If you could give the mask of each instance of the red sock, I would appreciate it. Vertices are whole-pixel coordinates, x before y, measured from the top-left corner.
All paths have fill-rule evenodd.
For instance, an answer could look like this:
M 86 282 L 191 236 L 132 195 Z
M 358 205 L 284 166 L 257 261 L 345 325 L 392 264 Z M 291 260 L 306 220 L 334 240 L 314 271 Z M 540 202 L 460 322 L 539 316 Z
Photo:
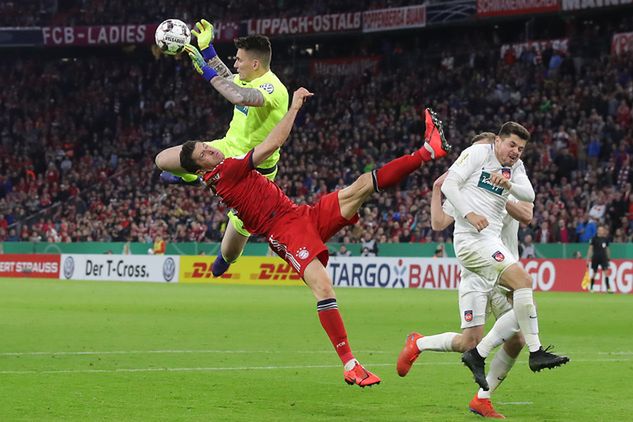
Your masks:
M 398 184 L 407 176 L 419 168 L 423 161 L 421 154 L 413 153 L 393 160 L 373 172 L 372 175 L 374 178 L 374 187 L 376 191 L 380 191 Z
M 326 299 L 318 302 L 317 305 L 318 316 L 322 326 L 326 332 L 330 340 L 343 364 L 355 358 L 354 357 L 350 347 L 345 328 L 337 306 L 336 299 L 332 298 L 333 299 Z

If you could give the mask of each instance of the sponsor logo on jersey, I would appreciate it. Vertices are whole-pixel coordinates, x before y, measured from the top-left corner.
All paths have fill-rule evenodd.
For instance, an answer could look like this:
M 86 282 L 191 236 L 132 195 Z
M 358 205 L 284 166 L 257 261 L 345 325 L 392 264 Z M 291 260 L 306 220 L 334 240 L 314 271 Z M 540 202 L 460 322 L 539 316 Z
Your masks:
M 274 86 L 270 83 L 265 83 L 259 86 L 259 87 L 265 90 L 268 94 L 272 94 L 274 91 Z
M 491 173 L 484 171 L 482 171 L 479 181 L 477 186 L 498 195 L 502 195 L 504 190 L 502 187 L 495 185 L 491 183 Z
M 502 176 L 506 178 L 506 179 L 510 179 L 511 177 L 511 169 L 509 168 L 502 168 L 501 171 Z
M 467 322 L 471 322 L 473 318 L 473 311 L 471 310 L 468 310 L 464 311 L 464 320 Z
M 249 107 L 248 106 L 236 105 L 235 108 L 242 113 L 247 116 L 248 115 L 248 111 Z
M 496 251 L 492 256 L 497 262 L 501 262 L 504 261 L 505 257 L 503 253 L 500 251 Z

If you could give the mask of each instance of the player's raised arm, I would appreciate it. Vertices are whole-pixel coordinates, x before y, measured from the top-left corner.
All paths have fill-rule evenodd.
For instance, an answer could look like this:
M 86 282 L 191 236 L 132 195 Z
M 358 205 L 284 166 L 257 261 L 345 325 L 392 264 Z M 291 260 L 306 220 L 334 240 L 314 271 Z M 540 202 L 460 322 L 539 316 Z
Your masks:
M 262 143 L 254 148 L 253 157 L 253 165 L 256 167 L 265 160 L 284 144 L 290 133 L 298 112 L 301 108 L 306 100 L 314 94 L 310 92 L 305 88 L 301 87 L 294 92 L 292 102 L 288 111 L 282 119 L 272 130 Z
M 522 201 L 517 201 L 509 200 L 506 204 L 506 211 L 516 220 L 527 225 L 532 221 L 533 215 L 533 210 L 534 206 L 533 203 Z
M 474 147 L 470 147 L 464 151 L 450 169 L 448 175 L 441 187 L 441 191 L 452 204 L 459 215 L 467 219 L 471 225 L 480 231 L 486 228 L 489 224 L 487 218 L 474 212 L 467 204 L 460 191 L 461 187 L 467 178 L 482 165 L 485 160 L 485 156 Z
M 454 219 L 444 211 L 442 207 L 441 198 L 442 194 L 441 187 L 448 173 L 446 172 L 434 181 L 431 200 L 431 228 L 436 231 L 441 231 L 453 223 Z
M 263 94 L 258 89 L 241 87 L 237 85 L 233 82 L 220 76 L 217 71 L 208 64 L 197 48 L 189 44 L 185 44 L 185 49 L 192 61 L 194 67 L 199 74 L 206 80 L 224 97 L 230 102 L 235 105 L 250 106 L 258 107 L 264 105 L 265 101 Z
M 195 24 L 195 28 L 190 31 L 197 39 L 201 54 L 208 64 L 216 71 L 218 75 L 224 78 L 232 78 L 233 74 L 223 61 L 220 59 L 215 50 L 212 43 L 214 35 L 214 28 L 212 24 L 206 20 L 204 18 Z

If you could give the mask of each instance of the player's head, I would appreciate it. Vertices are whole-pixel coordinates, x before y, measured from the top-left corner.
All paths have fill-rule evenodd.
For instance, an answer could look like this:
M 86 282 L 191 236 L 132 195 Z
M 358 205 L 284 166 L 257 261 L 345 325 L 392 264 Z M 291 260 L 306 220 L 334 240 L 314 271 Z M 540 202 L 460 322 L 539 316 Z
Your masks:
M 598 236 L 602 237 L 606 237 L 608 232 L 606 226 L 604 225 L 599 225 L 597 231 Z
M 181 148 L 180 155 L 180 164 L 183 169 L 193 174 L 197 173 L 200 171 L 209 171 L 214 169 L 218 164 L 224 160 L 224 154 L 219 150 L 201 141 L 191 140 L 184 143 Z
M 234 41 L 237 51 L 234 66 L 238 73 L 241 80 L 248 82 L 262 75 L 269 70 L 270 66 L 272 51 L 270 40 L 266 36 L 260 35 L 251 35 L 238 38 Z
M 489 144 L 495 141 L 496 136 L 494 133 L 490 132 L 481 132 L 473 137 L 471 141 L 472 146 L 473 145 L 480 144 Z
M 498 134 L 495 139 L 495 153 L 499 161 L 503 166 L 510 167 L 514 165 L 519 160 L 526 145 L 530 138 L 530 134 L 527 129 L 518 123 L 510 121 L 503 124 Z

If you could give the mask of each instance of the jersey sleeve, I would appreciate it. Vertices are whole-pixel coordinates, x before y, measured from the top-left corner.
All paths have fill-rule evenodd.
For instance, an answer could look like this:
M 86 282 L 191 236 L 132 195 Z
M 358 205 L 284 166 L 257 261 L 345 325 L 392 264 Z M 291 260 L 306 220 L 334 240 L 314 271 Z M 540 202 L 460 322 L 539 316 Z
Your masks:
M 454 219 L 455 219 L 455 213 L 456 215 L 455 209 L 451 202 L 447 200 L 442 204 L 442 206 L 443 210 L 446 214 Z
M 474 172 L 480 169 L 485 162 L 488 154 L 486 147 L 482 146 L 474 146 L 466 149 L 462 152 L 458 158 L 449 169 L 449 172 L 457 176 L 457 181 L 461 184 L 467 180 Z

